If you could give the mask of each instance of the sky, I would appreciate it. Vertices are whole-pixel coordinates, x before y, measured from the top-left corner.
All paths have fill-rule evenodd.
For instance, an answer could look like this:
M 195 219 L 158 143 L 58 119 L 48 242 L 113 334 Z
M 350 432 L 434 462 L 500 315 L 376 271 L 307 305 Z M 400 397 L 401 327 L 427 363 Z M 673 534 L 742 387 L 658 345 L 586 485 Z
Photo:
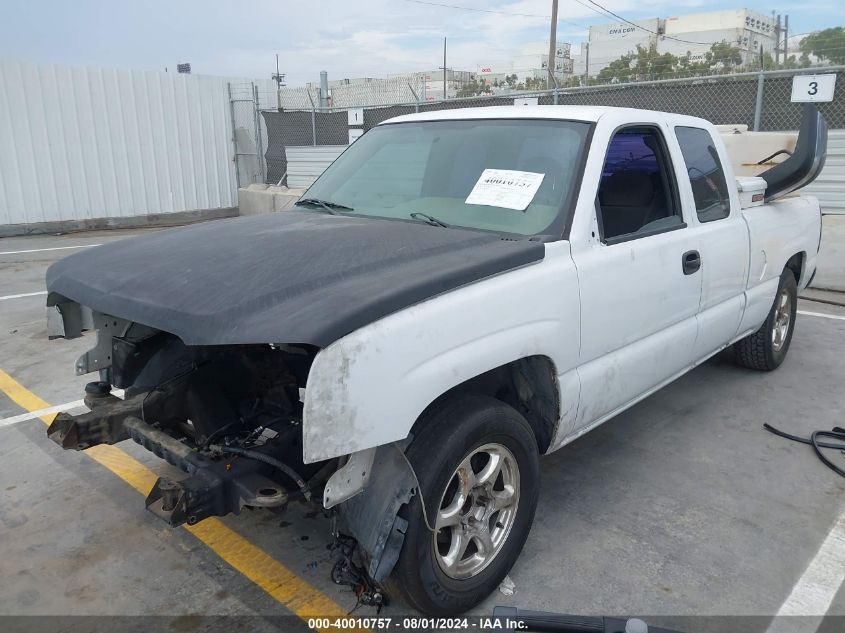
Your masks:
M 430 0 L 476 11 L 428 5 L 421 0 L 133 0 L 0 0 L 0 59 L 174 71 L 177 62 L 190 62 L 194 73 L 249 78 L 268 78 L 275 71 L 275 53 L 291 87 L 318 80 L 320 70 L 327 70 L 330 79 L 384 76 L 389 73 L 432 70 L 442 65 L 443 36 L 448 39 L 448 67 L 475 71 L 481 66 L 504 66 L 528 44 L 548 39 L 551 0 Z M 723 9 L 749 8 L 764 13 L 789 13 L 791 33 L 800 33 L 845 24 L 845 4 L 840 0 L 807 0 L 773 5 L 753 0 L 738 3 L 709 0 L 598 0 L 601 5 L 630 20 Z M 578 43 L 586 39 L 588 26 L 616 21 L 597 14 L 588 0 L 559 0 L 558 41 Z

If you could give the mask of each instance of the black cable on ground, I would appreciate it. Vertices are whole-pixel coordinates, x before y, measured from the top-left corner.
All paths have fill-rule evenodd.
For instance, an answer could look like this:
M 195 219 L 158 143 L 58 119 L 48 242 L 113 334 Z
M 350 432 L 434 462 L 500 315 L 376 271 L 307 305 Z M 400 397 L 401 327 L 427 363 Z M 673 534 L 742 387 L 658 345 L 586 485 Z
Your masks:
M 208 449 L 222 453 L 229 453 L 260 461 L 276 468 L 284 473 L 294 481 L 307 501 L 311 501 L 311 493 L 305 481 L 298 473 L 282 461 L 261 452 L 232 446 L 210 445 Z
M 812 446 L 818 457 L 826 466 L 841 476 L 845 477 L 845 470 L 837 466 L 824 455 L 821 449 L 824 448 L 845 451 L 845 430 L 841 427 L 835 427 L 830 431 L 814 431 L 809 439 L 789 434 L 779 430 L 764 422 L 763 428 L 774 434 L 787 439 Z M 819 442 L 818 437 L 828 438 L 841 441 L 841 443 Z

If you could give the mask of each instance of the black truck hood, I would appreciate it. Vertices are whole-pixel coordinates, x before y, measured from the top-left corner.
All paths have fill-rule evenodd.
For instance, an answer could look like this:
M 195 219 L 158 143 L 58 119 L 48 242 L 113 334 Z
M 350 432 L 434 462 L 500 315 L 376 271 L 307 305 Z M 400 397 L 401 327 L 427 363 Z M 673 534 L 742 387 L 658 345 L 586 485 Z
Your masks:
M 494 234 L 401 221 L 294 211 L 266 215 L 220 220 L 117 241 L 69 256 L 47 270 L 48 303 L 57 303 L 62 296 L 98 311 L 173 333 L 190 345 L 265 343 L 301 343 L 324 347 L 339 338 L 386 315 L 459 286 L 543 259 L 544 244 L 527 240 L 504 240 Z

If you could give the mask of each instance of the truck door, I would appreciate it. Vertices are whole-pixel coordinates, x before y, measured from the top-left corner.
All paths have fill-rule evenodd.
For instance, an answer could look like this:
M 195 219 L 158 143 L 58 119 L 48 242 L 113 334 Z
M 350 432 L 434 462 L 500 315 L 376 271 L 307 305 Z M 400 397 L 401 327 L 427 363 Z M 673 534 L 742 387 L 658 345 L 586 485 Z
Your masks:
M 673 165 L 681 159 L 675 146 L 671 153 L 665 139 L 668 129 L 649 124 L 623 127 L 616 131 L 610 141 L 597 195 L 595 226 L 600 238 L 572 250 L 578 274 L 581 303 L 581 344 L 579 372 L 582 392 L 575 425 L 581 432 L 674 377 L 691 364 L 696 336 L 696 319 L 701 289 L 699 240 L 684 216 Z
M 685 166 L 679 173 L 688 175 L 680 183 L 682 197 L 689 209 L 693 228 L 700 242 L 702 290 L 698 319 L 698 334 L 695 346 L 695 357 L 699 360 L 721 349 L 737 335 L 744 308 L 749 256 L 749 237 L 747 225 L 742 216 L 735 185 L 729 188 L 718 149 L 723 144 L 714 142 L 714 138 L 707 129 L 679 125 L 675 130 Z

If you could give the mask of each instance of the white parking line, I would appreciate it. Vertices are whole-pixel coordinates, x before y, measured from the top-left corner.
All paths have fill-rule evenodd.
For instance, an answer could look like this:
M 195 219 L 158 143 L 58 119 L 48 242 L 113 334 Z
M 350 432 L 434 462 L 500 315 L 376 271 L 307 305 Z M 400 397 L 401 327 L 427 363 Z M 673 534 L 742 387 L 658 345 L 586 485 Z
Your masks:
M 85 408 L 84 400 L 79 400 L 73 401 L 40 409 L 1 419 L 0 420 L 0 428 L 13 425 L 27 420 L 74 409 Z M 111 394 L 119 398 L 123 398 L 125 394 L 124 389 L 112 389 Z
M 37 291 L 39 292 L 24 293 L 4 296 L 0 296 L 0 301 L 5 300 L 21 298 L 36 296 L 42 295 L 46 295 L 48 291 Z
M 47 415 L 85 406 L 82 399 L 78 400 L 37 410 L 2 419 L 0 419 L 0 428 L 13 425 L 17 423 Z
M 827 318 L 837 320 L 845 320 L 845 316 L 835 315 L 828 314 L 808 311 L 804 311 L 798 310 L 797 313 L 801 315 L 819 317 L 823 318 Z
M 37 249 L 33 249 L 13 251 L 0 252 L 0 255 L 9 255 L 30 253 L 61 250 L 85 248 L 99 246 L 102 244 L 90 244 L 88 245 L 80 245 L 72 246 L 54 247 Z
M 797 622 L 788 618 L 779 619 L 779 616 L 813 616 L 820 619 L 808 618 L 801 630 L 814 630 L 821 622 L 821 617 L 826 615 L 837 593 L 845 580 L 845 512 L 838 519 L 788 597 L 779 610 L 768 631 L 772 633 L 783 630 L 796 630 L 792 628 L 784 629 L 784 625 L 794 626 Z

